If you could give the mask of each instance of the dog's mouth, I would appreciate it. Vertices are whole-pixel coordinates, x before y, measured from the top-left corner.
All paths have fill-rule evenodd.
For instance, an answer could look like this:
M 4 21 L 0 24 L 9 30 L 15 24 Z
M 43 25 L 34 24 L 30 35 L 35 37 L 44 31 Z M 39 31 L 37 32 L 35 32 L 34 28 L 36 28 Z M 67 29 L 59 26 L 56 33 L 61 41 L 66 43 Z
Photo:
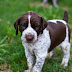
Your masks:
M 33 43 L 37 42 L 38 39 L 36 40 L 33 39 L 32 41 L 27 41 L 27 40 L 24 42 L 29 43 Z
M 30 34 L 26 35 L 25 34 L 26 41 L 29 43 L 33 41 L 34 39 L 34 35 Z
M 33 43 L 33 41 L 26 41 L 26 43 Z

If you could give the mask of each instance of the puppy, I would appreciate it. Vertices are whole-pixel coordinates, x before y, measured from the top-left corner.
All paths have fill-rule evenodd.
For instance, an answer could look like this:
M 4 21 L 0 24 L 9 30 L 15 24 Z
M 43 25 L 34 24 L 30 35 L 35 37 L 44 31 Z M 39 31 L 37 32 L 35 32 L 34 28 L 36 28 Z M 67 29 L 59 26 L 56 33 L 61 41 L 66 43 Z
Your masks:
M 53 6 L 57 8 L 58 7 L 57 2 L 57 0 L 52 0 Z M 42 5 L 45 5 L 47 2 L 47 0 L 43 0 Z
M 70 29 L 68 25 L 67 26 L 68 18 L 68 13 L 65 11 L 64 15 L 63 20 L 50 20 L 47 22 L 43 17 L 36 13 L 32 11 L 30 11 L 25 13 L 20 17 L 18 18 L 14 24 L 14 26 L 16 30 L 16 36 L 18 33 L 18 27 L 20 32 L 21 32 L 21 37 L 22 43 L 25 49 L 25 53 L 27 60 L 28 68 L 29 69 L 24 71 L 27 72 L 41 72 L 41 70 L 45 61 L 46 57 L 50 54 L 51 56 L 54 54 L 52 53 L 55 47 L 59 45 L 62 49 L 64 53 L 63 57 L 62 64 L 64 67 L 64 69 L 67 65 L 68 67 L 68 63 L 70 55 L 70 46 L 71 48 L 70 41 Z M 36 56 L 36 63 L 34 63 L 34 56 Z

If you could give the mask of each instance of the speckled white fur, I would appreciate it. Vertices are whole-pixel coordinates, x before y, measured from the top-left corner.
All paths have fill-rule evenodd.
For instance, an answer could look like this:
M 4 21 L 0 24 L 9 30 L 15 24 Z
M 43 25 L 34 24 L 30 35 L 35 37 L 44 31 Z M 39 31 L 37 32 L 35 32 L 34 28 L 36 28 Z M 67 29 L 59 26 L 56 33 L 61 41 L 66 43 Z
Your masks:
M 49 34 L 49 31 L 45 29 L 43 32 L 43 34 L 39 35 L 39 36 L 36 42 L 32 43 L 25 43 L 23 40 L 22 43 L 25 48 L 25 53 L 26 55 L 29 68 L 30 69 L 33 67 L 32 71 L 33 70 L 32 72 L 40 72 L 44 63 L 45 59 L 46 58 L 48 53 L 48 49 L 50 46 L 51 42 Z M 36 62 L 34 66 L 33 65 L 33 61 L 34 63 L 33 59 L 33 55 L 35 54 L 36 58 Z
M 68 66 L 68 62 L 70 57 L 70 50 L 71 44 L 69 42 L 68 32 L 68 28 L 66 24 L 66 37 L 64 41 L 59 45 L 61 47 L 64 54 L 63 57 L 62 64 L 64 67 L 64 68 Z

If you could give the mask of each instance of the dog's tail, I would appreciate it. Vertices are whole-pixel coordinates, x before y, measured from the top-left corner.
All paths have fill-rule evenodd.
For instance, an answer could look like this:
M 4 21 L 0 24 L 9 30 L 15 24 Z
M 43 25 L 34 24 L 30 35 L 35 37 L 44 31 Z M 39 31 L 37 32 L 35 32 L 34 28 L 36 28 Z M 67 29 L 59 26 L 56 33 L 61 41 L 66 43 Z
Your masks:
M 63 20 L 67 22 L 68 24 L 68 12 L 66 11 L 65 10 Z

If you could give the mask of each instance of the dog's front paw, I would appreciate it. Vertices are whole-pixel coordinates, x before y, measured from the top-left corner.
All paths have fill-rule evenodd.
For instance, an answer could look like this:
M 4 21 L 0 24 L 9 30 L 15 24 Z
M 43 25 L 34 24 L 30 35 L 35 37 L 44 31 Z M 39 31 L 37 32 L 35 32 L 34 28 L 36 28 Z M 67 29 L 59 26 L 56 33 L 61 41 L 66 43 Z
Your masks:
M 29 71 L 32 72 L 38 72 L 36 71 Z
M 23 72 L 30 72 L 30 70 L 26 70 Z
M 32 72 L 39 72 L 39 71 L 32 69 L 34 70 L 29 71 Z
M 69 65 L 65 63 L 65 62 L 60 65 L 64 68 L 65 68 Z

